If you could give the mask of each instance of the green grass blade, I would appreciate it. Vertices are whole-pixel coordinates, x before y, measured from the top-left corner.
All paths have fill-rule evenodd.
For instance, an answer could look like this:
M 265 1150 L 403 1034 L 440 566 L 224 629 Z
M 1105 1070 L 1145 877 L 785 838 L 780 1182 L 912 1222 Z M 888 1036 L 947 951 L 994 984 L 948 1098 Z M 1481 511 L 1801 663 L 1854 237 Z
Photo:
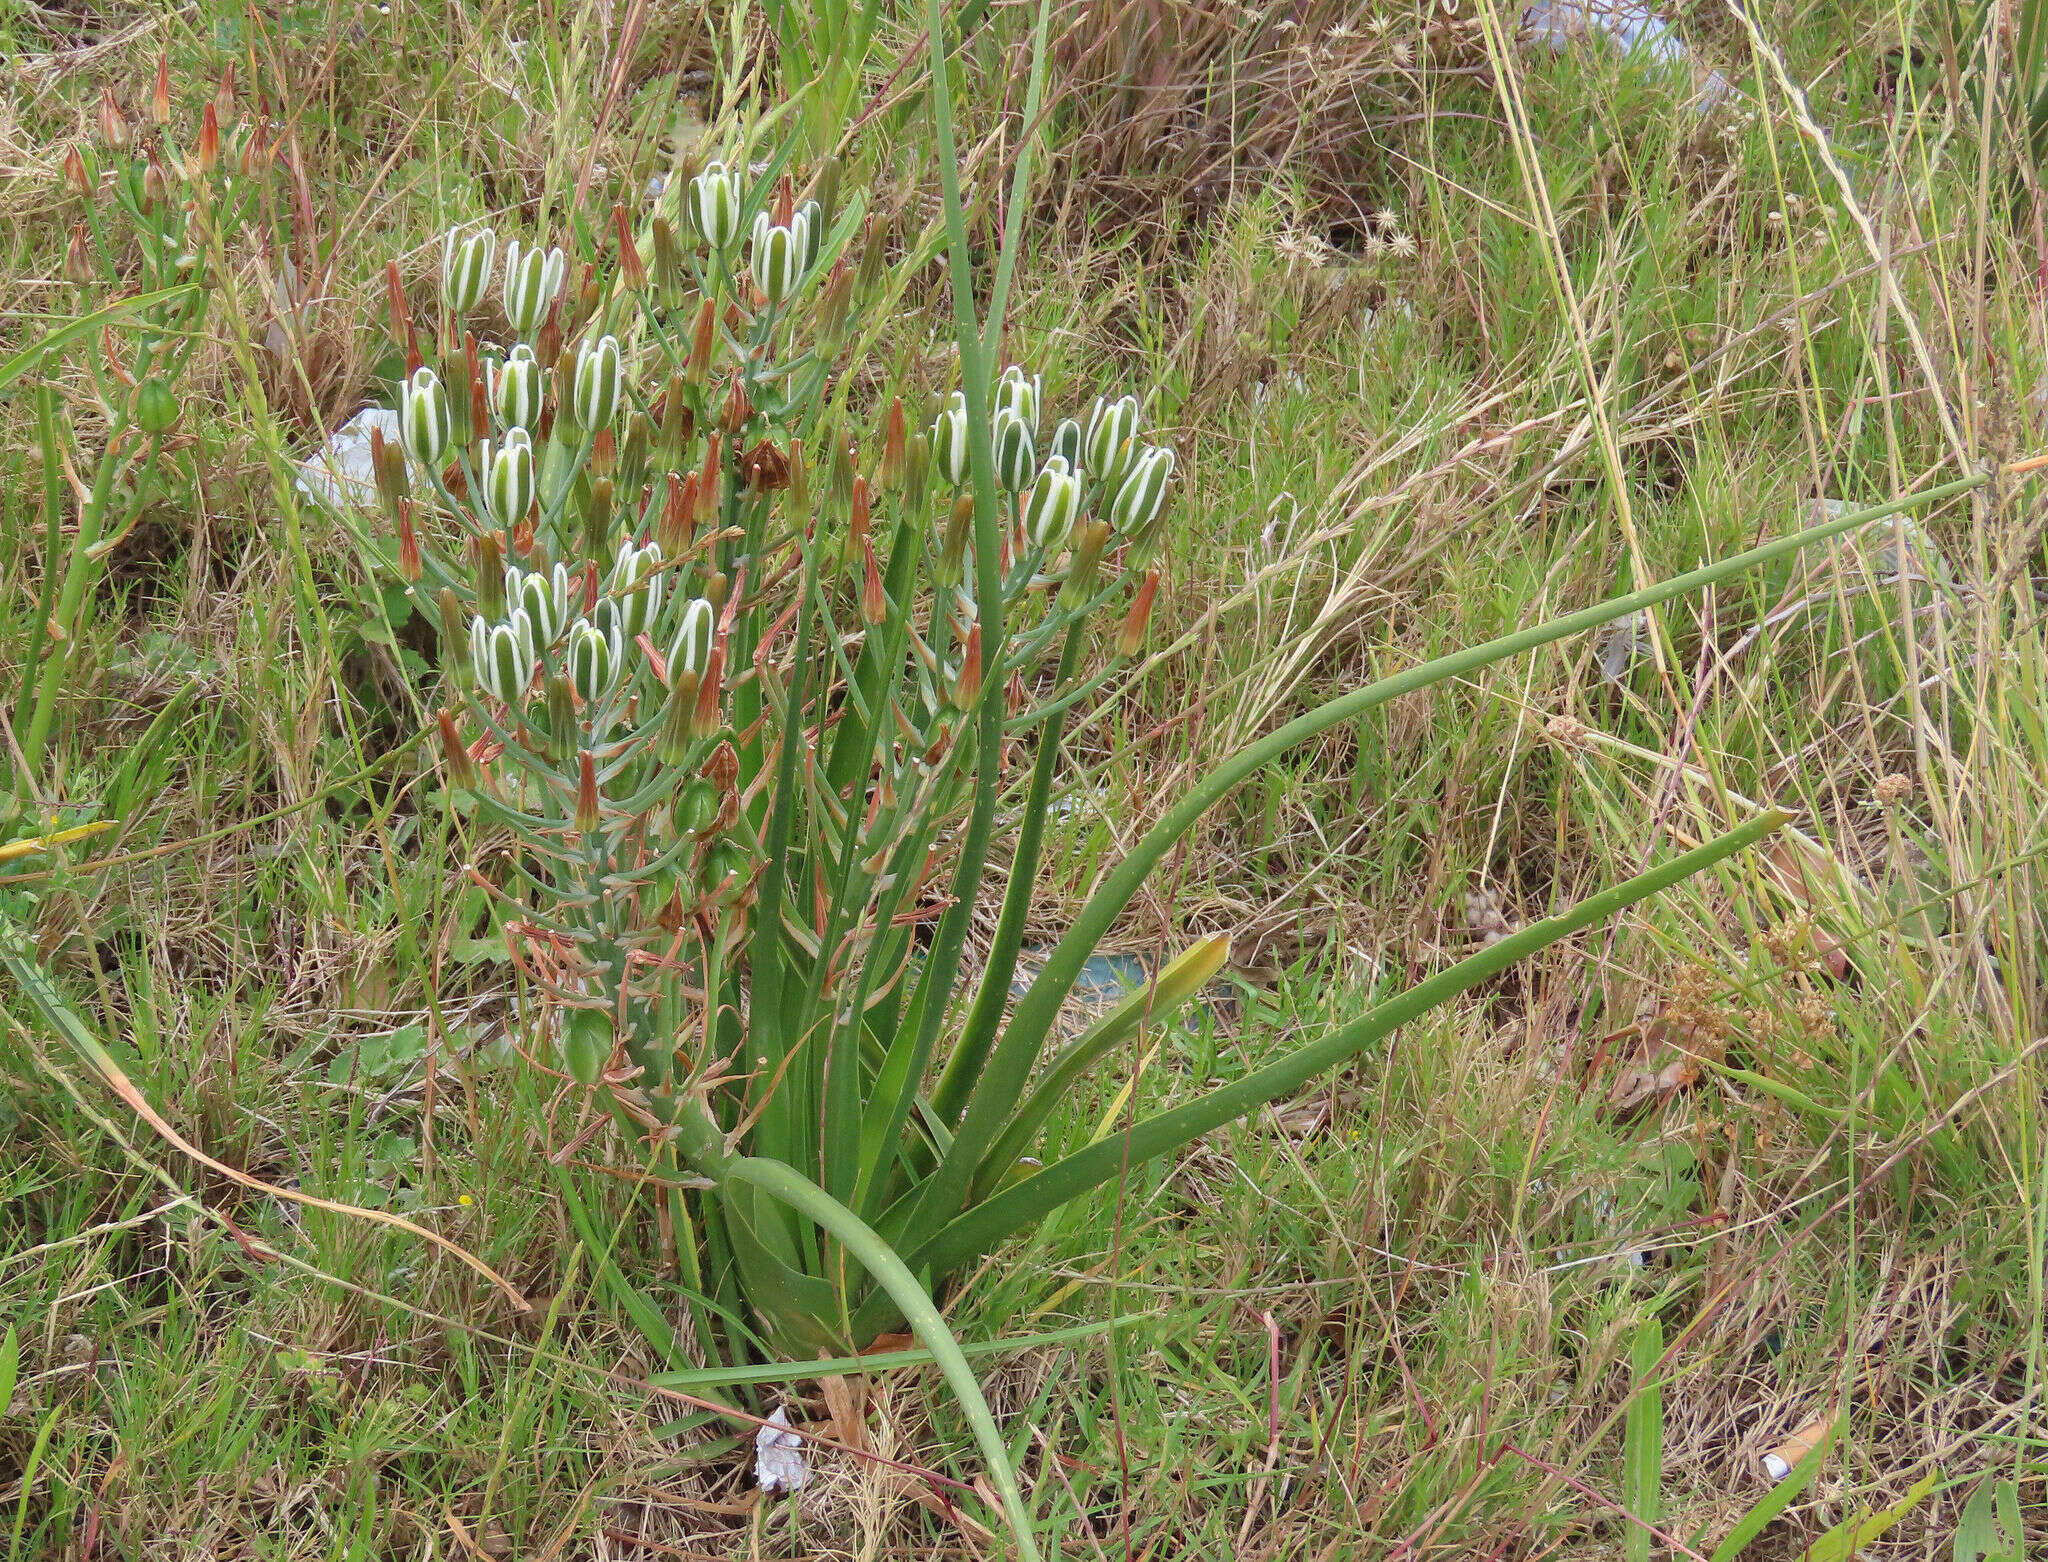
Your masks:
M 1930 1469 L 1898 1502 L 1873 1514 L 1857 1514 L 1820 1537 L 1805 1553 L 1805 1562 L 1849 1562 L 1863 1550 L 1892 1529 L 1931 1493 L 1939 1478 L 1938 1469 Z
M 118 300 L 99 309 L 72 319 L 48 332 L 42 339 L 0 363 L 0 393 L 4 391 L 32 368 L 47 354 L 61 349 L 129 313 L 178 300 L 196 291 L 195 285 L 185 284 Z
M 1631 1346 L 1635 1390 L 1627 1408 L 1624 1429 L 1623 1503 L 1632 1520 L 1624 1539 L 1629 1562 L 1650 1562 L 1654 1526 L 1660 1525 L 1663 1464 L 1663 1409 L 1660 1384 L 1656 1375 L 1665 1348 L 1661 1324 L 1654 1316 L 1643 1321 Z
M 933 1364 L 937 1359 L 929 1349 L 914 1348 L 804 1361 L 775 1362 L 728 1368 L 687 1369 L 653 1375 L 649 1380 L 657 1386 L 695 1392 L 713 1388 L 801 1381 L 817 1377 L 856 1373 L 875 1373 Z M 1081 1324 L 1035 1334 L 977 1342 L 960 1342 L 959 1349 L 965 1358 L 981 1358 L 1056 1346 L 1093 1338 L 1144 1319 L 1145 1313 Z
M 1058 1206 L 1119 1175 L 1127 1167 L 1177 1148 L 1294 1090 L 1383 1037 L 1501 971 L 1577 931 L 1599 923 L 1755 843 L 1777 829 L 1787 816 L 1775 809 L 1687 853 L 1522 929 L 1377 1006 L 1333 1033 L 1191 1103 L 1160 1114 L 1076 1152 L 955 1218 L 909 1258 L 948 1273 Z
M 1711 1556 L 1710 1562 L 1734 1562 L 1758 1534 L 1772 1522 L 1811 1484 L 1833 1447 L 1842 1425 L 1839 1415 L 1835 1421 L 1813 1446 L 1793 1467 L 1724 1537 Z

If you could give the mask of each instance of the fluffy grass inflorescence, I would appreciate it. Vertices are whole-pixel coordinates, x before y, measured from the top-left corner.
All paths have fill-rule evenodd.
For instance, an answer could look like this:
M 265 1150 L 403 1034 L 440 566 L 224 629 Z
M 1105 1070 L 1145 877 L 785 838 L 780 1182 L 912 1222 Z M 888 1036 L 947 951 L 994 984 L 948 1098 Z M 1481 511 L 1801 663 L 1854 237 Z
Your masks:
M 1735 91 L 1701 111 L 1695 82 L 1598 44 L 1522 45 L 1513 8 L 1470 1 L 1293 19 L 1237 7 L 1087 7 L 1052 55 L 1041 134 L 1053 177 L 1024 211 L 1008 328 L 1048 387 L 1147 385 L 1146 427 L 1182 456 L 1148 641 L 1067 729 L 1020 966 L 1027 975 L 1104 874 L 1216 759 L 1342 690 L 1889 495 L 1997 466 L 1989 487 L 1326 731 L 1217 807 L 1120 915 L 1108 947 L 1134 963 L 1228 931 L 1233 964 L 1185 1022 L 1137 1027 L 1052 1124 L 1067 1149 L 1252 1072 L 1287 1045 L 1768 803 L 1796 816 L 1763 853 L 1507 972 L 1320 1083 L 1055 1213 L 948 1296 L 989 1401 L 1064 1553 L 1249 1556 L 1634 1554 L 1643 1520 L 1710 1557 L 1773 1492 L 1763 1454 L 1821 1450 L 1743 1556 L 1774 1557 L 1860 1524 L 1864 1556 L 1925 1556 L 1973 1513 L 2014 1556 L 2041 1546 L 2044 1156 L 2039 837 L 2045 781 L 2036 480 L 2012 469 L 2042 445 L 2037 226 L 2008 125 L 1982 118 L 1984 51 L 1877 7 L 1679 12 L 1676 34 Z M 0 1419 L 0 1531 L 25 1555 L 880 1555 L 991 1549 L 957 1488 L 983 1467 L 958 1407 L 927 1367 L 749 1384 L 634 1316 L 689 1317 L 691 1239 L 593 1101 L 518 1059 L 539 995 L 508 961 L 499 899 L 521 858 L 440 798 L 438 621 L 407 601 L 395 528 L 377 569 L 291 483 L 297 461 L 407 370 L 378 320 L 389 254 L 424 321 L 442 296 L 442 233 L 461 222 L 605 253 L 615 205 L 651 252 L 649 179 L 679 194 L 748 113 L 834 60 L 829 112 L 802 107 L 803 167 L 867 193 L 888 273 L 834 389 L 854 430 L 881 426 L 891 394 L 939 409 L 956 373 L 918 16 L 788 5 L 783 37 L 689 7 L 456 10 L 312 5 L 265 18 L 208 4 L 184 15 L 33 10 L 0 20 L 14 69 L 0 108 L 0 373 L 72 315 L 70 146 L 96 147 L 103 88 L 143 141 L 191 141 L 233 64 L 225 123 L 267 124 L 279 161 L 221 257 L 158 472 L 69 619 L 43 763 L 10 786 L 3 910 L 165 1125 L 261 1193 L 170 1149 L 8 990 L 0 1046 L 0 1316 L 20 1363 Z M 143 326 L 117 321 L 25 366 L 0 391 L 0 677 L 13 767 L 53 638 L 45 593 L 110 425 L 106 351 L 132 366 Z M 991 7 L 955 60 L 971 235 L 996 255 L 1029 45 L 1015 8 Z M 794 1502 L 754 1496 L 750 1428 L 699 1403 L 788 1416 L 821 1443 Z M 531 1314 L 408 1232 L 291 1201 L 301 1193 L 429 1227 L 506 1278 Z M 1014 854 L 1028 762 L 996 810 L 988 874 Z M 129 242 L 104 293 L 144 286 L 146 258 Z M 63 452 L 46 463 L 35 386 L 49 386 Z M 970 975 L 996 934 L 993 898 L 964 940 Z M 865 571 L 846 571 L 835 605 L 855 622 Z M 494 285 L 480 336 L 514 341 Z M 151 118 L 165 53 L 171 129 Z M 2026 1537 L 2000 1529 L 2008 1481 Z

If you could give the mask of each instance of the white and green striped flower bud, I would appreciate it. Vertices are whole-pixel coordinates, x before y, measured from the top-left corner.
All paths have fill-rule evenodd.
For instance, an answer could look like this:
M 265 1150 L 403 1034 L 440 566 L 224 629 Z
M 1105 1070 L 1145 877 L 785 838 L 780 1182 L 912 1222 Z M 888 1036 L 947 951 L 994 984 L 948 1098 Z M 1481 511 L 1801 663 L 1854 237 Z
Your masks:
M 502 296 L 506 317 L 521 336 L 530 336 L 539 327 L 562 286 L 566 272 L 566 260 L 559 246 L 544 252 L 537 247 L 525 250 L 515 238 L 507 246 Z
M 679 629 L 666 654 L 667 671 L 671 685 L 681 674 L 700 675 L 709 663 L 715 639 L 717 611 L 709 600 L 700 597 L 691 600 L 683 612 Z
M 471 651 L 473 668 L 479 688 L 507 705 L 517 705 L 523 698 L 533 676 L 535 661 L 531 647 L 532 630 L 522 611 L 515 611 L 508 622 L 488 627 L 481 618 L 474 619 L 471 629 Z
M 666 577 L 658 571 L 663 559 L 662 550 L 654 542 L 638 548 L 628 541 L 621 548 L 611 575 L 611 593 L 619 601 L 622 632 L 628 641 L 649 629 L 659 618 Z
M 1133 447 L 1132 442 L 1139 426 L 1140 408 L 1135 396 L 1126 395 L 1114 401 L 1102 396 L 1096 397 L 1088 422 L 1084 445 L 1085 471 L 1108 492 L 1114 492 Z
M 802 221 L 805 243 L 802 271 L 807 274 L 816 265 L 822 250 L 824 235 L 824 221 L 823 208 L 816 199 L 808 199 L 798 207 L 796 215 Z
M 401 438 L 406 450 L 424 466 L 437 472 L 453 438 L 452 412 L 446 393 L 433 369 L 423 365 L 401 384 L 399 413 Z
M 542 411 L 545 374 L 532 349 L 524 343 L 515 344 L 505 360 L 487 360 L 488 390 L 492 408 L 503 427 L 531 430 L 537 425 Z
M 577 421 L 584 430 L 593 432 L 609 427 L 620 407 L 624 388 L 623 367 L 617 337 L 607 334 L 593 343 L 586 340 L 578 350 L 573 381 L 573 400 Z
M 730 249 L 740 231 L 742 195 L 739 171 L 714 160 L 693 179 L 685 199 L 685 214 L 692 227 L 714 251 L 724 253 Z
M 1032 430 L 1012 406 L 1005 405 L 998 408 L 993 421 L 992 436 L 997 479 L 1006 491 L 1015 494 L 1030 486 L 1036 471 L 1036 458 Z
M 570 629 L 567 654 L 569 678 L 578 695 L 587 703 L 603 699 L 611 693 L 623 664 L 623 646 L 615 623 L 609 633 L 590 621 L 579 619 Z
M 956 391 L 932 425 L 930 443 L 934 468 L 956 489 L 966 482 L 969 464 L 969 425 L 964 393 Z
M 524 427 L 514 426 L 507 429 L 502 441 L 494 446 L 487 441 L 484 452 L 484 488 L 486 505 L 490 515 L 501 527 L 512 527 L 525 517 L 533 504 L 537 490 L 534 452 L 530 436 Z
M 1025 530 L 1033 544 L 1048 554 L 1065 544 L 1079 507 L 1081 480 L 1064 457 L 1056 454 L 1048 457 L 1034 484 L 1024 511 Z
M 566 563 L 556 563 L 549 573 L 523 571 L 515 565 L 505 571 L 505 591 L 508 608 L 527 617 L 530 628 L 537 637 L 534 643 L 535 654 L 552 645 L 568 620 L 571 585 L 570 573 Z
M 807 224 L 803 212 L 794 214 L 788 226 L 774 224 L 769 213 L 763 211 L 755 218 L 750 255 L 750 268 L 755 282 L 772 306 L 778 306 L 794 293 L 805 272 L 808 249 Z
M 495 260 L 497 240 L 495 232 L 487 228 L 462 236 L 457 228 L 451 228 L 444 237 L 442 264 L 442 294 L 444 305 L 456 315 L 465 315 L 475 308 L 486 292 Z
M 1020 365 L 1010 365 L 1004 371 L 995 389 L 994 404 L 997 409 L 1010 408 L 1035 438 L 1039 425 L 1041 401 L 1041 377 L 1034 374 L 1027 377 Z
M 1066 418 L 1057 425 L 1049 444 L 1047 460 L 1057 457 L 1065 461 L 1069 471 L 1078 476 L 1082 468 L 1083 431 L 1077 419 Z
M 1142 547 L 1150 542 L 1152 528 L 1162 511 L 1175 464 L 1175 453 L 1169 448 L 1148 446 L 1133 460 L 1110 508 L 1109 517 L 1115 529 L 1135 546 Z

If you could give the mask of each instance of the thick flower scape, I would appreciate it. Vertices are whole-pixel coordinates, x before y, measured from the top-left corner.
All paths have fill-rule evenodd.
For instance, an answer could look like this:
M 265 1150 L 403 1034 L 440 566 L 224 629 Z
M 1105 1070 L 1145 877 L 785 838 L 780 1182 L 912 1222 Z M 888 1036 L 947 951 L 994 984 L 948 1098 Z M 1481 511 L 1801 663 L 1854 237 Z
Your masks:
M 635 1154 L 722 1186 L 700 1209 L 710 1288 L 733 1284 L 776 1345 L 805 1349 L 869 1336 L 900 1321 L 880 1295 L 860 1317 L 823 1277 L 817 1242 L 781 1211 L 720 1182 L 735 1139 L 801 1170 L 885 1231 L 916 1209 L 945 1127 L 922 1091 L 955 973 L 919 953 L 948 904 L 948 854 L 994 730 L 1029 753 L 1139 645 L 1158 577 L 1148 561 L 1169 493 L 1174 453 L 1142 442 L 1140 400 L 1111 396 L 1048 429 L 1040 376 L 1011 365 L 976 397 L 956 388 L 926 424 L 893 398 L 868 434 L 833 393 L 864 297 L 882 278 L 860 208 L 797 199 L 790 178 L 750 185 L 739 162 L 707 165 L 654 221 L 644 258 L 622 211 L 603 264 L 571 264 L 561 249 L 508 239 L 479 228 L 446 236 L 434 352 L 393 279 L 394 332 L 416 355 L 395 396 L 402 451 L 378 449 L 379 491 L 410 587 L 443 626 L 445 665 L 461 701 L 440 720 L 449 780 L 522 847 L 500 889 L 512 954 L 549 1004 L 559 1067 L 611 1108 Z M 972 404 L 983 408 L 987 468 L 977 477 Z

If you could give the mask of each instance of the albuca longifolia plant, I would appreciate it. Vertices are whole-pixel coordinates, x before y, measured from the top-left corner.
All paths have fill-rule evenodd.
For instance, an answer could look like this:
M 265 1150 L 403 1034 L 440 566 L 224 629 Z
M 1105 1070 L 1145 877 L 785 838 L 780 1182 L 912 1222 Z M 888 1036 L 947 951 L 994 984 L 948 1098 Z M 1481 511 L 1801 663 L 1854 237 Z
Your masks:
M 681 187 L 682 229 L 657 216 L 645 259 L 621 210 L 607 276 L 546 250 L 477 231 L 447 235 L 431 364 L 393 273 L 394 324 L 415 360 L 396 397 L 403 450 L 377 445 L 378 486 L 404 576 L 436 609 L 459 708 L 439 715 L 448 778 L 509 834 L 507 937 L 520 968 L 553 1012 L 553 1066 L 598 1096 L 656 1174 L 674 1176 L 709 1349 L 712 1314 L 757 1320 L 768 1347 L 802 1356 L 857 1347 L 906 1321 L 906 1274 L 925 1288 L 1126 1163 L 1121 1144 L 1086 1145 L 1043 1166 L 1038 1155 L 1067 1089 L 1146 1017 L 1163 1018 L 1215 975 L 1227 941 L 1204 939 L 1040 1068 L 1045 1041 L 1082 962 L 1160 855 L 1216 795 L 1273 753 L 1243 755 L 1178 805 L 1112 875 L 1007 1015 L 1065 720 L 1139 647 L 1159 578 L 1151 562 L 1176 463 L 1171 449 L 1145 442 L 1139 399 L 1104 393 L 1080 417 L 1053 418 L 1038 376 L 1017 365 L 991 376 L 974 361 L 928 427 L 912 433 L 899 396 L 856 438 L 839 350 L 883 271 L 879 242 L 848 254 L 860 209 L 796 200 L 790 178 L 711 163 Z M 1130 1165 L 1294 1087 L 1364 1039 L 1354 1030 L 1131 1131 Z M 979 901 L 1006 756 L 1030 757 L 1016 853 L 989 956 L 963 992 L 964 937 Z M 1416 1013 L 1485 973 L 1471 963 L 1401 999 Z M 485 347 L 474 336 L 495 274 L 510 341 Z M 1499 946 L 1491 970 L 1577 924 L 1558 918 Z M 1274 736 L 1282 746 L 1338 718 L 1319 714 Z

